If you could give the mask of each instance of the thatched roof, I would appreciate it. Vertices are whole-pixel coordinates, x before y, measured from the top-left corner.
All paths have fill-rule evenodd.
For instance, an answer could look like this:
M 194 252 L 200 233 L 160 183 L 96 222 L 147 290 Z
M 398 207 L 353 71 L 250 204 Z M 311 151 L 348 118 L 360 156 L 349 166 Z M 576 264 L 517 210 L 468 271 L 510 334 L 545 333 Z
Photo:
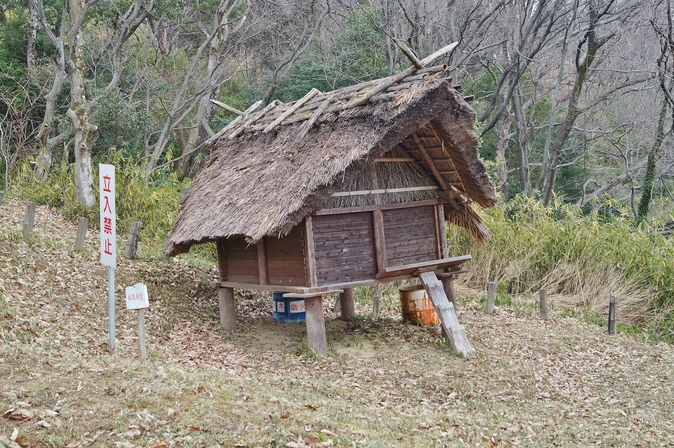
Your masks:
M 471 107 L 443 76 L 445 67 L 433 67 L 361 84 L 327 93 L 313 92 L 298 103 L 274 103 L 261 111 L 245 115 L 219 133 L 208 148 L 211 152 L 199 174 L 182 199 L 180 213 L 165 247 L 166 254 L 170 256 L 185 252 L 194 244 L 237 236 L 253 243 L 268 235 L 283 236 L 306 216 L 323 208 L 332 195 L 353 182 L 354 177 L 373 166 L 376 159 L 404 150 L 412 164 L 436 181 L 437 195 L 451 199 L 451 207 L 445 206 L 448 219 L 471 230 L 480 240 L 489 237 L 480 217 L 470 206 L 471 201 L 487 208 L 496 204 L 494 189 L 478 156 L 478 140 L 474 131 L 475 115 Z

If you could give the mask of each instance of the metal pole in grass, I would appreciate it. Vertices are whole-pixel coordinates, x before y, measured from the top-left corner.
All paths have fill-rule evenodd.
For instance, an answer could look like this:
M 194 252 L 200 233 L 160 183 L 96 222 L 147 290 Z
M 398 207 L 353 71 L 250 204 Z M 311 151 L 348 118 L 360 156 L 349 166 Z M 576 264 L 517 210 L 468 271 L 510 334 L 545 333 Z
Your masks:
M 138 348 L 139 358 L 141 362 L 145 362 L 147 358 L 146 342 L 145 329 L 145 307 L 137 310 L 138 330 Z
M 109 338 L 109 353 L 113 354 L 115 347 L 115 296 L 114 292 L 115 278 L 115 266 L 107 266 L 108 276 L 108 316 Z
M 109 352 L 113 354 L 115 346 L 115 296 L 114 291 L 116 259 L 116 232 L 115 169 L 114 165 L 99 164 L 100 217 L 100 245 L 101 263 L 107 266 L 108 274 L 108 310 L 109 314 L 108 318 L 109 334 Z
M 609 307 L 608 328 L 608 335 L 614 335 L 616 331 L 616 311 L 615 313 L 616 298 L 615 294 L 611 294 L 610 297 Z
M 548 316 L 547 292 L 546 289 L 542 289 L 539 291 L 540 303 L 540 309 L 541 319 L 546 320 L 547 320 Z
M 493 282 L 489 282 L 488 285 L 487 303 L 486 308 L 486 313 L 488 314 L 492 314 L 494 310 L 495 294 L 495 283 Z

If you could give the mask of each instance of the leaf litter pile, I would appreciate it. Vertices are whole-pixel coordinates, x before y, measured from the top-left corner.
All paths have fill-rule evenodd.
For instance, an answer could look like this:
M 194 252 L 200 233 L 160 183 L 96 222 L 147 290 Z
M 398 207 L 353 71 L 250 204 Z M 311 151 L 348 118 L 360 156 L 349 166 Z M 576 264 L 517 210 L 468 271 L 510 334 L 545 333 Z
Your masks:
M 229 334 L 220 328 L 216 293 L 207 284 L 218 276 L 214 263 L 196 255 L 164 259 L 157 248 L 140 247 L 137 260 L 118 259 L 116 274 L 116 350 L 108 354 L 107 275 L 99 261 L 97 230 L 89 230 L 85 251 L 72 250 L 77 226 L 63 219 L 57 210 L 38 206 L 33 237 L 26 241 L 21 234 L 24 205 L 11 198 L 0 205 L 0 444 L 10 447 L 262 447 L 581 446 L 670 446 L 674 444 L 674 348 L 665 344 L 652 345 L 628 334 L 606 335 L 604 328 L 573 317 L 576 313 L 552 307 L 548 322 L 538 319 L 534 299 L 522 297 L 486 316 L 480 293 L 459 290 L 458 313 L 477 352 L 477 357 L 464 360 L 454 355 L 436 327 L 413 326 L 402 322 L 395 292 L 382 305 L 378 318 L 371 318 L 371 301 L 357 299 L 357 319 L 342 323 L 332 310 L 334 296 L 324 299 L 330 357 L 320 360 L 307 350 L 304 324 L 281 324 L 272 319 L 270 294 L 237 291 L 238 331 Z M 137 361 L 137 312 L 125 310 L 123 287 L 141 282 L 148 285 L 151 306 L 146 312 L 148 361 Z

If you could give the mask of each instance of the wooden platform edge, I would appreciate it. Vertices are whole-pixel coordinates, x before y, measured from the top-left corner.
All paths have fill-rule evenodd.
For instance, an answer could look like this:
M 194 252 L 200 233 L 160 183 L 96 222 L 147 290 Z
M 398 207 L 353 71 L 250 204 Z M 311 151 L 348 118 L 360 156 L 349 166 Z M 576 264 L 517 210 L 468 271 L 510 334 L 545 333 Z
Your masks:
M 469 270 L 454 270 L 446 272 L 436 273 L 436 277 L 440 279 L 450 277 L 457 275 L 472 272 Z
M 383 279 L 389 277 L 404 275 L 410 275 L 417 276 L 423 272 L 434 271 L 439 269 L 458 266 L 472 259 L 472 255 L 464 255 L 461 256 L 416 263 L 386 268 L 382 271 L 375 275 L 375 279 Z
M 345 291 L 342 289 L 330 289 L 330 290 L 319 292 L 297 293 L 284 293 L 283 296 L 285 298 L 307 298 L 325 295 L 330 294 L 336 294 L 334 293 L 340 294 Z
M 296 294 L 311 294 L 307 296 L 313 296 L 334 293 L 342 292 L 342 289 L 337 289 L 331 286 L 309 287 L 286 285 L 280 285 L 276 284 L 272 285 L 263 285 L 252 283 L 225 281 L 209 281 L 209 286 L 213 288 L 230 288 L 256 290 L 267 291 L 279 291 Z

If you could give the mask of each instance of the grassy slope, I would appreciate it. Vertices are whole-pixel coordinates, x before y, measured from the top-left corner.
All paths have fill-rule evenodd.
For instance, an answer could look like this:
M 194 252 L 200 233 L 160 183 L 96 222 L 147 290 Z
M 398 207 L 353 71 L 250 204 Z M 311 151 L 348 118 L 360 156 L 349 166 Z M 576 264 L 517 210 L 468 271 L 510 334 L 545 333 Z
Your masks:
M 107 277 L 98 261 L 96 233 L 91 230 L 85 252 L 72 252 L 76 229 L 55 211 L 38 206 L 35 236 L 28 244 L 19 237 L 24 206 L 13 199 L 0 205 L 0 395 L 0 447 L 16 429 L 22 446 L 202 446 L 322 446 L 450 446 L 574 446 L 598 443 L 619 446 L 674 444 L 674 348 L 665 344 L 650 345 L 627 335 L 606 336 L 602 328 L 571 317 L 550 297 L 553 308 L 548 323 L 538 320 L 533 297 L 521 297 L 487 317 L 479 296 L 465 292 L 459 299 L 460 316 L 478 352 L 477 358 L 466 360 L 455 357 L 434 328 L 428 329 L 401 324 L 395 298 L 385 302 L 385 319 L 360 318 L 348 325 L 337 320 L 327 307 L 330 358 L 319 361 L 306 352 L 303 325 L 276 323 L 270 316 L 270 298 L 252 294 L 238 295 L 239 331 L 228 335 L 218 326 L 216 294 L 206 284 L 217 275 L 214 268 L 192 258 L 165 260 L 141 246 L 139 260 L 121 260 L 117 270 L 117 351 L 107 354 Z M 135 359 L 135 314 L 123 309 L 122 287 L 143 281 L 148 285 L 152 304 L 147 314 L 149 362 L 140 365 Z M 366 303 L 358 302 L 358 313 L 370 312 Z

